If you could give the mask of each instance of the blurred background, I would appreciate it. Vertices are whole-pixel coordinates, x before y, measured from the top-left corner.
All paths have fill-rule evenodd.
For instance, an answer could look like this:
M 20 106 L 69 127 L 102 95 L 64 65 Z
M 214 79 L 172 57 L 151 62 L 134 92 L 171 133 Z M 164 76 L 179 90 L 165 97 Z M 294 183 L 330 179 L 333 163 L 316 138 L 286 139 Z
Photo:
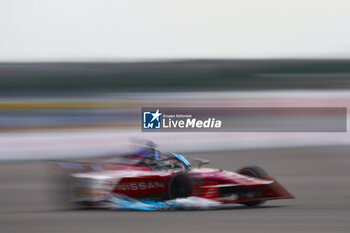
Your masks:
M 265 132 L 235 133 L 141 133 L 141 107 L 348 107 L 350 103 L 350 34 L 348 29 L 350 4 L 346 1 L 285 0 L 211 1 L 160 1 L 116 0 L 86 1 L 0 0 L 0 232 L 11 232 L 47 230 L 51 232 L 74 231 L 94 232 L 137 231 L 233 232 L 262 232 L 349 232 L 349 224 L 345 217 L 350 213 L 349 164 L 349 132 L 293 133 L 288 132 L 272 133 Z M 278 201 L 264 208 L 248 209 L 233 208 L 228 210 L 188 213 L 133 213 L 65 211 L 47 196 L 47 189 L 55 184 L 49 179 L 51 172 L 50 161 L 63 160 L 75 160 L 131 152 L 137 140 L 151 140 L 156 142 L 161 150 L 181 152 L 190 157 L 201 157 L 211 159 L 213 167 L 235 170 L 242 166 L 258 164 L 262 166 L 288 188 L 298 199 L 290 201 Z M 162 220 L 153 224 L 154 219 Z

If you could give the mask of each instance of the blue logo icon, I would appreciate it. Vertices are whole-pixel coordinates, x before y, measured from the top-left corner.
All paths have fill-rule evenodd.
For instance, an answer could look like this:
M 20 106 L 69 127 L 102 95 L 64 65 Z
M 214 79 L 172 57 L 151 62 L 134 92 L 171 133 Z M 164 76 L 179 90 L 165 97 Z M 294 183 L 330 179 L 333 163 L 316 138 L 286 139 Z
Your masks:
M 157 129 L 161 128 L 161 117 L 162 113 L 159 112 L 159 110 L 158 108 L 156 112 L 144 111 L 143 114 L 143 128 L 146 129 Z

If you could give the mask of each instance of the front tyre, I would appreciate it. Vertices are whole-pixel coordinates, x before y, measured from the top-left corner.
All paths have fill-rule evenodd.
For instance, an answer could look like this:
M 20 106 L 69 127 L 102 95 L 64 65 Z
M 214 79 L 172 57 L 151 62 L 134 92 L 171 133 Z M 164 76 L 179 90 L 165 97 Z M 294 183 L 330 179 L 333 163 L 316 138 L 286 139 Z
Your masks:
M 191 196 L 192 192 L 192 186 L 190 180 L 187 175 L 186 175 L 182 173 L 175 175 L 172 179 L 169 185 L 169 199 L 171 199 L 182 198 Z
M 263 179 L 269 176 L 265 170 L 258 166 L 250 166 L 241 169 L 236 172 L 239 173 L 239 174 L 251 177 Z M 263 200 L 257 200 L 255 201 L 251 201 L 243 202 L 241 203 L 247 206 L 257 206 L 262 204 L 266 202 Z M 239 194 L 242 195 L 238 198 L 240 198 L 244 199 L 245 197 L 243 195 L 245 194 Z

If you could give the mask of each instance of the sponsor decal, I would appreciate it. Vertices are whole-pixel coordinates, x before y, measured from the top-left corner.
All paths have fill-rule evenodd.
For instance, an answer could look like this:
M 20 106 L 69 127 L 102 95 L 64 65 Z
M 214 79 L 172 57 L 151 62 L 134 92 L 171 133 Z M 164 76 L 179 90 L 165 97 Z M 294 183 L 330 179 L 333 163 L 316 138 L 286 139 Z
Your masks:
M 123 183 L 119 184 L 116 186 L 116 190 L 121 191 L 147 190 L 154 189 L 160 189 L 165 188 L 165 184 L 161 182 L 154 181 L 151 181 L 147 182 L 137 182 Z
M 207 198 L 217 198 L 219 196 L 218 189 L 219 188 L 213 187 L 210 186 L 214 186 L 218 184 L 217 182 L 206 182 L 203 187 L 202 197 Z

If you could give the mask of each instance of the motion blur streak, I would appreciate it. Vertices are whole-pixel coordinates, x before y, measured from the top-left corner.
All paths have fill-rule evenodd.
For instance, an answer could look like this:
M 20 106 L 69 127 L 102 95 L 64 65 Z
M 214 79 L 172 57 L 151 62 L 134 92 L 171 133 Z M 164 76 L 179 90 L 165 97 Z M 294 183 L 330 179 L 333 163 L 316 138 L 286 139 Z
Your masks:
M 203 211 L 155 212 L 125 212 L 90 210 L 68 210 L 58 203 L 55 205 L 53 193 L 58 186 L 50 179 L 49 164 L 42 162 L 19 163 L 0 165 L 0 226 L 1 232 L 31 232 L 46 231 L 55 233 L 71 231 L 89 233 L 102 232 L 135 232 L 139 231 L 156 233 L 166 231 L 170 233 L 182 231 L 187 232 L 259 232 L 273 233 L 288 232 L 306 232 L 310 233 L 329 232 L 348 232 L 350 225 L 348 219 L 350 195 L 350 181 L 349 170 L 350 166 L 349 147 L 341 147 L 314 147 L 294 149 L 271 149 L 199 154 L 191 154 L 190 158 L 200 157 L 211 160 L 211 166 L 230 170 L 235 169 L 251 164 L 259 164 L 268 170 L 270 174 L 278 178 L 297 198 L 289 201 L 278 200 L 256 208 L 250 208 L 239 206 L 229 206 L 220 210 Z
M 219 208 L 221 203 L 219 202 L 203 198 L 192 196 L 185 198 L 179 198 L 171 200 L 165 201 L 138 201 L 135 199 L 129 198 L 125 196 L 114 196 L 108 200 L 105 207 L 106 209 L 121 210 L 137 210 L 144 211 L 142 210 L 150 211 L 173 210 L 207 210 L 212 209 Z
M 348 220 L 350 197 L 349 157 L 350 137 L 349 132 L 328 133 L 142 133 L 140 123 L 141 107 L 336 107 L 350 109 L 350 60 L 195 60 L 139 63 L 62 63 L 0 64 L 0 232 L 7 232 L 102 232 L 227 232 L 293 233 L 298 232 L 349 232 L 350 224 Z M 208 211 L 146 212 L 94 211 L 70 210 L 56 198 L 59 186 L 54 178 L 55 172 L 50 160 L 92 160 L 96 157 L 123 154 L 135 150 L 135 142 L 151 140 L 159 145 L 159 149 L 166 152 L 174 151 L 193 158 L 211 159 L 211 167 L 217 167 L 233 171 L 248 165 L 260 165 L 297 197 L 292 200 L 277 200 L 257 208 L 233 206 Z
M 27 98 L 21 97 L 6 97 L 0 104 L 0 161 L 71 158 L 118 154 L 133 150 L 132 138 L 140 138 L 156 141 L 164 151 L 196 152 L 240 149 L 324 145 L 350 145 L 350 133 L 344 133 L 229 133 L 141 133 L 140 118 L 140 109 L 144 106 L 209 107 L 347 107 L 349 112 L 350 94 L 345 91 L 261 91 L 227 92 L 203 92 L 187 93 L 183 92 L 147 93 L 111 93 L 97 94 L 92 98 L 83 94 L 79 97 L 72 95 L 46 97 L 32 96 Z

